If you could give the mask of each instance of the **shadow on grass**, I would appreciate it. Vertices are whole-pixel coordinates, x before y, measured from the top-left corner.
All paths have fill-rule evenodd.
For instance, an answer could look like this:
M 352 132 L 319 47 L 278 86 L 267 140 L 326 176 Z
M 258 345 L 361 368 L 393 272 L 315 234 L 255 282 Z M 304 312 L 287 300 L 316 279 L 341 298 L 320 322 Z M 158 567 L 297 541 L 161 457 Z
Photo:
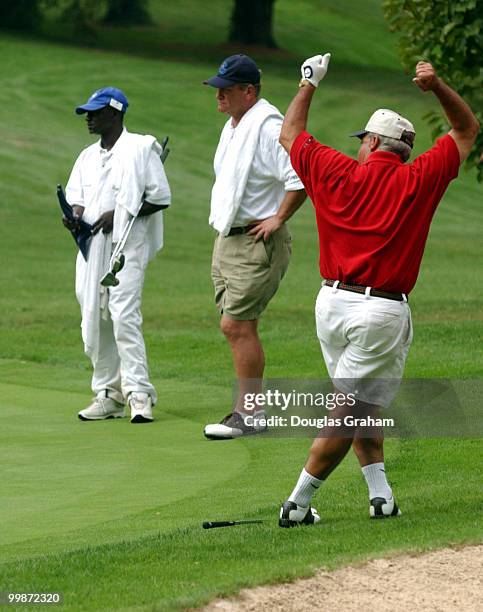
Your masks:
M 256 45 L 244 45 L 234 44 L 214 38 L 208 43 L 199 40 L 191 33 L 182 39 L 160 25 L 128 27 L 115 26 L 97 26 L 88 31 L 78 32 L 70 25 L 57 22 L 46 22 L 37 33 L 24 33 L 0 30 L 5 38 L 10 37 L 14 40 L 23 41 L 118 54 L 134 57 L 173 62 L 195 64 L 211 64 L 217 66 L 222 58 L 242 51 L 263 62 L 264 71 L 270 68 L 270 74 L 279 77 L 286 77 L 288 68 L 296 77 L 298 64 L 305 59 L 298 54 L 284 48 L 272 49 Z M 366 91 L 380 92 L 380 82 L 396 86 L 407 82 L 407 78 L 398 67 L 391 69 L 374 66 L 357 65 L 338 59 L 337 69 L 331 71 L 331 79 L 335 85 L 349 87 L 348 78 L 352 89 L 360 87 Z

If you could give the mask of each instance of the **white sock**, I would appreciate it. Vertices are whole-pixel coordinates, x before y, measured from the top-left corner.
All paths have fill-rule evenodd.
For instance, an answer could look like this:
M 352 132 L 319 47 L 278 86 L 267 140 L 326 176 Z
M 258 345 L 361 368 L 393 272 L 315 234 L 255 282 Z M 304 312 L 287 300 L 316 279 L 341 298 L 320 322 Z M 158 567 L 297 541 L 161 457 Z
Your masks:
M 369 499 L 372 499 L 376 497 L 381 497 L 387 500 L 392 497 L 392 490 L 386 478 L 385 468 L 383 462 L 379 462 L 368 465 L 361 468 L 369 489 Z
M 296 485 L 288 500 L 294 502 L 298 505 L 305 508 L 310 506 L 310 503 L 313 496 L 317 491 L 323 481 L 311 475 L 303 468 Z

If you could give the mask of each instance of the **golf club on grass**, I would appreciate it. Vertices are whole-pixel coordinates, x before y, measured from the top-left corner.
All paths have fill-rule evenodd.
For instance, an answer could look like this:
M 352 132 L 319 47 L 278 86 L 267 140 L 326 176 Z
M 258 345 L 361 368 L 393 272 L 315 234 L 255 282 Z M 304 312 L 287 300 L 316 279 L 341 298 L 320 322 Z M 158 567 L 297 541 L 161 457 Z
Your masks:
M 264 520 L 242 520 L 238 521 L 206 521 L 201 524 L 204 529 L 210 529 L 214 528 L 227 527 L 238 525 L 249 524 L 257 524 L 264 523 Z

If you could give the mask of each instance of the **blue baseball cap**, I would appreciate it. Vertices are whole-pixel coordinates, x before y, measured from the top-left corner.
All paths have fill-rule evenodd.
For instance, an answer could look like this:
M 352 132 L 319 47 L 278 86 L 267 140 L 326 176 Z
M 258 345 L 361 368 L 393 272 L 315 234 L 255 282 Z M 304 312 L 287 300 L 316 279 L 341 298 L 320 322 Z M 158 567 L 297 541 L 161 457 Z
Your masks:
M 236 54 L 225 59 L 218 70 L 218 74 L 202 82 L 216 88 L 222 88 L 229 87 L 238 83 L 242 83 L 259 84 L 261 72 L 258 68 L 256 64 L 249 56 L 241 54 Z
M 79 115 L 87 112 L 101 109 L 107 106 L 110 106 L 119 111 L 125 114 L 129 103 L 124 93 L 119 89 L 112 87 L 105 87 L 107 88 L 102 88 L 96 91 L 91 95 L 86 103 L 76 108 L 75 111 Z

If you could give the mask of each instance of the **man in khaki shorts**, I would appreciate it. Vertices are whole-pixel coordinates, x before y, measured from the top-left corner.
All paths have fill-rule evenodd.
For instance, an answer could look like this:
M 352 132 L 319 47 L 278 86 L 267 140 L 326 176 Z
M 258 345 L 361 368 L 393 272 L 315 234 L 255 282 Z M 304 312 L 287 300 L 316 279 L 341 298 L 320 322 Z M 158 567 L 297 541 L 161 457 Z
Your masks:
M 303 186 L 290 164 L 289 156 L 278 143 L 283 117 L 275 107 L 260 97 L 260 72 L 253 60 L 246 55 L 232 55 L 221 64 L 217 75 L 204 82 L 217 89 L 216 98 L 219 112 L 227 113 L 230 117 L 223 129 L 214 160 L 216 180 L 212 191 L 210 223 L 218 233 L 214 246 L 212 266 L 212 277 L 215 289 L 215 300 L 221 315 L 220 327 L 231 346 L 236 374 L 240 387 L 238 399 L 233 411 L 219 423 L 206 425 L 204 432 L 206 437 L 212 439 L 228 439 L 259 432 L 262 428 L 256 426 L 257 420 L 265 416 L 263 410 L 245 410 L 244 393 L 260 391 L 265 362 L 263 350 L 257 329 L 260 316 L 275 293 L 288 267 L 291 251 L 291 236 L 285 223 L 301 205 L 306 197 Z M 250 415 L 250 425 L 244 421 Z

